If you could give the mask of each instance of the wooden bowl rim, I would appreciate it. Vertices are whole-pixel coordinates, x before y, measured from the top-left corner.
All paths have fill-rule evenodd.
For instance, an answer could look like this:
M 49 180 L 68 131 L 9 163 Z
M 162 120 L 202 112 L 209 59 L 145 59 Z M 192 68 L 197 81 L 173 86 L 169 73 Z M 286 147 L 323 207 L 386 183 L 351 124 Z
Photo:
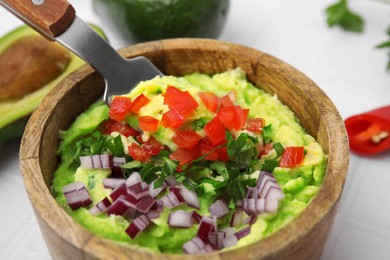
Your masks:
M 337 110 L 329 99 L 318 86 L 302 73 L 284 62 L 270 55 L 252 48 L 236 44 L 216 40 L 184 38 L 156 41 L 138 44 L 119 50 L 121 54 L 126 56 L 130 53 L 147 50 L 154 50 L 161 47 L 165 51 L 171 51 L 178 48 L 195 48 L 200 45 L 214 45 L 215 51 L 228 49 L 232 47 L 241 49 L 258 55 L 258 63 L 271 59 L 273 63 L 281 65 L 302 76 L 305 81 L 303 85 L 314 89 L 317 94 L 327 100 L 330 105 L 327 110 L 321 112 L 323 119 L 333 123 L 325 126 L 327 130 L 329 146 L 327 171 L 323 182 L 318 193 L 314 199 L 300 215 L 287 225 L 272 235 L 265 238 L 260 241 L 233 251 L 246 250 L 258 250 L 261 257 L 269 257 L 282 250 L 292 242 L 306 236 L 311 229 L 320 223 L 321 219 L 336 205 L 341 195 L 347 172 L 349 160 L 349 150 L 348 141 L 343 122 Z M 123 245 L 109 240 L 103 239 L 84 228 L 76 222 L 57 203 L 47 187 L 43 178 L 39 156 L 41 148 L 42 132 L 50 117 L 50 113 L 67 91 L 77 85 L 75 74 L 85 74 L 84 78 L 91 76 L 94 72 L 89 66 L 85 66 L 69 76 L 56 87 L 49 94 L 34 112 L 31 118 L 41 120 L 30 120 L 23 137 L 20 152 L 20 164 L 26 189 L 36 214 L 44 220 L 48 226 L 54 230 L 57 234 L 80 250 L 99 258 L 93 250 L 94 246 L 103 246 L 110 249 L 135 250 L 143 254 L 150 254 L 147 250 L 135 246 Z M 56 219 L 59 217 L 80 231 L 83 237 L 80 241 L 69 233 L 56 230 L 57 226 Z M 228 257 L 229 251 L 219 251 L 205 256 L 219 255 L 223 258 Z M 27 146 L 26 138 L 36 138 L 36 147 Z M 174 257 L 181 258 L 182 255 L 163 254 L 159 253 L 160 256 Z M 320 107 L 319 101 L 314 99 L 313 104 Z M 191 256 L 185 255 L 184 258 L 199 258 L 199 256 Z M 44 198 L 33 195 L 40 192 Z M 338 139 L 343 142 L 331 142 Z M 331 178 L 338 178 L 337 183 Z M 32 125 L 31 121 L 38 122 Z

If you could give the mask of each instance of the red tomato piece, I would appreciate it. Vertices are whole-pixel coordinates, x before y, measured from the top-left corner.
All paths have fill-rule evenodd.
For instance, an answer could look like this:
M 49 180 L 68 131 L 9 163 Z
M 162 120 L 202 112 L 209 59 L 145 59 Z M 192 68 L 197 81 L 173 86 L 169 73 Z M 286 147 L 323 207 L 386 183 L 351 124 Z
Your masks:
M 219 98 L 215 95 L 209 92 L 202 92 L 198 94 L 202 101 L 206 107 L 206 108 L 212 112 L 216 112 L 218 108 L 219 104 Z
M 226 140 L 223 141 L 217 144 L 214 144 L 206 137 L 201 140 L 200 145 L 200 151 L 202 156 L 206 155 L 205 159 L 211 161 L 216 161 L 218 160 L 226 162 L 229 161 L 229 157 L 227 153 L 227 147 L 225 146 L 221 147 L 219 146 L 226 144 Z M 220 148 L 217 149 L 217 147 L 220 147 Z
M 187 91 L 182 91 L 172 86 L 168 86 L 166 92 L 164 96 L 164 104 L 165 104 L 171 109 L 176 111 L 180 114 L 185 118 L 189 117 L 194 110 L 199 106 L 198 104 L 192 95 Z
M 130 106 L 131 106 L 131 102 L 130 98 L 121 96 L 115 96 L 110 105 L 109 115 L 111 119 L 113 119 L 117 121 L 123 121 L 126 117 L 127 115 L 131 113 Z
M 178 161 L 179 163 L 179 167 L 191 162 L 192 161 L 196 159 L 200 156 L 200 151 L 198 147 L 195 147 L 191 149 L 181 148 L 179 148 L 175 151 L 169 155 L 169 157 L 171 160 Z
M 217 161 L 218 159 L 218 151 L 212 151 L 217 147 L 207 138 L 203 138 L 200 143 L 200 148 L 201 154 L 202 156 L 207 154 L 208 155 L 204 158 L 207 160 L 212 161 Z
M 261 133 L 262 131 L 262 129 L 265 125 L 265 120 L 261 118 L 249 118 L 246 125 L 246 129 L 254 133 Z
M 229 156 L 227 152 L 227 147 L 225 146 L 217 150 L 218 154 L 218 160 L 226 162 L 230 160 Z
M 224 96 L 220 99 L 221 107 L 226 107 L 233 106 L 237 96 L 237 92 L 235 89 L 231 91 L 226 95 Z
M 138 113 L 141 107 L 142 107 L 148 104 L 150 101 L 147 97 L 142 94 L 141 94 L 131 103 L 130 108 L 131 112 L 136 113 Z
M 198 142 L 203 138 L 194 130 L 190 129 L 186 129 L 186 130 L 177 131 L 173 137 L 172 139 L 174 143 L 178 145 L 181 148 L 191 148 L 198 144 Z
M 220 120 L 225 127 L 230 130 L 238 130 L 242 129 L 245 125 L 246 123 L 246 119 L 247 115 L 244 111 L 240 106 L 231 106 L 227 107 L 221 107 L 221 108 L 218 112 L 218 116 Z
M 226 134 L 226 130 L 225 128 L 218 117 L 215 117 L 215 118 L 206 124 L 204 128 L 205 132 L 209 139 L 213 144 L 217 144 L 225 140 Z
M 176 129 L 181 126 L 184 122 L 184 117 L 176 111 L 174 110 L 170 110 L 166 112 L 165 112 L 162 117 L 161 124 L 162 125 L 166 128 L 169 128 Z
M 149 157 L 150 155 L 145 151 L 137 144 L 136 143 L 132 143 L 132 144 L 128 146 L 129 155 L 135 160 L 140 161 L 146 161 Z
M 295 167 L 301 164 L 303 164 L 302 163 L 304 159 L 304 147 L 302 146 L 298 147 L 286 147 L 283 152 L 279 165 L 281 167 L 286 167 L 290 168 Z
M 123 135 L 127 137 L 132 136 L 138 136 L 141 134 L 133 128 L 131 126 L 124 122 L 118 122 L 114 120 L 110 119 L 104 124 L 102 132 L 105 134 L 110 134 L 113 132 L 118 132 Z
M 153 132 L 157 131 L 157 129 L 159 124 L 159 120 L 153 117 L 149 116 L 142 116 L 138 118 L 139 122 L 139 126 L 141 130 L 148 132 Z
M 273 144 L 271 143 L 267 143 L 263 148 L 260 153 L 259 156 L 260 157 L 267 154 L 274 149 L 273 146 Z
M 151 155 L 158 155 L 160 152 L 161 151 L 165 149 L 164 145 L 157 141 L 154 137 L 150 137 L 144 144 L 143 142 L 142 148 L 145 152 Z

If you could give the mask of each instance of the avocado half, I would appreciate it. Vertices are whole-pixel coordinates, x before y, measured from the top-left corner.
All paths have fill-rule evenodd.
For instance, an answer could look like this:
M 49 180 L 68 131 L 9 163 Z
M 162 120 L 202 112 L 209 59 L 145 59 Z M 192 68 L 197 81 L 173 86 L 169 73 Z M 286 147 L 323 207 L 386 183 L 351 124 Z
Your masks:
M 70 60 L 67 66 L 63 72 L 48 84 L 31 93 L 24 96 L 23 98 L 16 100 L 0 102 L 0 144 L 4 143 L 13 139 L 20 138 L 23 133 L 29 117 L 33 111 L 38 105 L 49 91 L 68 75 L 86 63 L 74 54 L 70 52 Z M 0 55 L 9 46 L 15 42 L 25 37 L 33 35 L 40 35 L 29 27 L 24 25 L 19 27 L 0 38 Z M 104 38 L 107 39 L 104 33 L 100 28 L 95 25 L 89 24 L 92 28 Z

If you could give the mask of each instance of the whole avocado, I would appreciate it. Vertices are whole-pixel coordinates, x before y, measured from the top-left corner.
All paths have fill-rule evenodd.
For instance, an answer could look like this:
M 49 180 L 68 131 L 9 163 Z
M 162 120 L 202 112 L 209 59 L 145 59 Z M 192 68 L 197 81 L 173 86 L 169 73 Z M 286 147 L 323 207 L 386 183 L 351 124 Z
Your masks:
M 125 41 L 132 43 L 171 38 L 184 37 L 217 38 L 220 34 L 227 18 L 230 4 L 230 0 L 93 0 L 93 6 L 96 13 L 106 22 L 119 32 Z

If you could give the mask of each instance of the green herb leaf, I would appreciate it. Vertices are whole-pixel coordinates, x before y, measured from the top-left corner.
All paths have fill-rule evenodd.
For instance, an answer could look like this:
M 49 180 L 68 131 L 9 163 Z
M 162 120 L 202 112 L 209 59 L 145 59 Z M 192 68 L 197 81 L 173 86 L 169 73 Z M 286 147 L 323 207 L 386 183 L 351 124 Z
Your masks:
M 142 167 L 143 163 L 140 161 L 139 161 L 133 160 L 135 161 L 131 161 L 126 163 L 122 165 L 121 164 L 121 168 L 126 169 L 133 169 Z
M 262 131 L 265 144 L 266 143 L 270 143 L 272 141 L 273 137 L 273 135 L 272 124 L 270 124 L 268 125 L 264 127 L 263 127 Z
M 261 170 L 272 172 L 278 165 L 278 161 L 275 159 L 271 159 L 269 160 L 265 160 L 263 165 L 261 166 Z
M 170 175 L 173 175 L 175 173 L 178 166 L 178 163 L 169 159 L 170 158 L 164 157 L 163 156 L 163 160 L 164 162 L 162 167 L 162 171 L 166 176 Z
M 139 171 L 139 173 L 141 177 L 142 180 L 148 184 L 152 183 L 155 180 L 159 177 L 156 173 L 161 172 L 161 167 L 153 165 L 154 164 L 146 164 L 146 166 Z
M 220 161 L 216 161 L 216 162 L 211 163 L 209 167 L 211 168 L 209 169 L 215 170 L 218 174 L 222 176 L 224 180 L 228 180 L 229 178 L 229 173 L 228 171 L 225 163 Z
M 284 149 L 283 145 L 279 142 L 278 143 L 274 143 L 273 146 L 273 147 L 275 150 L 278 158 L 279 157 L 283 154 Z
M 338 26 L 342 27 L 345 31 L 357 32 L 359 33 L 363 31 L 364 21 L 361 16 L 353 12 L 349 9 L 347 0 L 340 0 L 340 1 L 330 6 L 326 10 L 327 18 L 327 22 L 329 27 Z
M 111 136 L 107 136 L 107 138 L 105 141 L 105 146 L 111 151 L 113 155 L 118 157 L 122 157 L 125 155 L 124 150 L 124 149 L 120 134 L 118 136 L 114 138 Z

